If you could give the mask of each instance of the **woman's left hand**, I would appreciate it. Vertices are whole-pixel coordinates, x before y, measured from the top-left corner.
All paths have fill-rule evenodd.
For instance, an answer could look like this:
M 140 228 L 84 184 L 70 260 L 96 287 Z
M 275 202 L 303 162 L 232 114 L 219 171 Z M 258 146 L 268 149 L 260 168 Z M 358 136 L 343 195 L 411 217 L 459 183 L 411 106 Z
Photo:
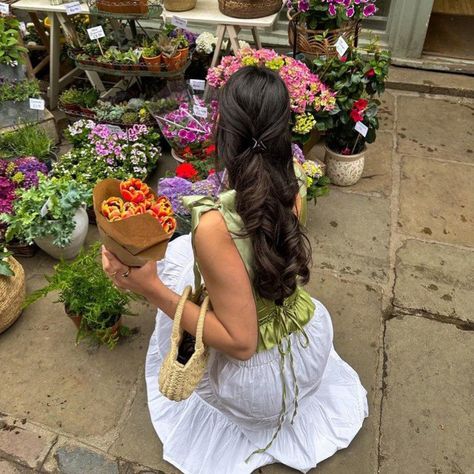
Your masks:
M 148 262 L 142 267 L 130 267 L 124 264 L 113 254 L 103 246 L 102 249 L 102 264 L 105 272 L 116 286 L 124 290 L 128 290 L 146 297 L 152 290 L 155 285 L 160 282 L 157 272 L 156 262 Z

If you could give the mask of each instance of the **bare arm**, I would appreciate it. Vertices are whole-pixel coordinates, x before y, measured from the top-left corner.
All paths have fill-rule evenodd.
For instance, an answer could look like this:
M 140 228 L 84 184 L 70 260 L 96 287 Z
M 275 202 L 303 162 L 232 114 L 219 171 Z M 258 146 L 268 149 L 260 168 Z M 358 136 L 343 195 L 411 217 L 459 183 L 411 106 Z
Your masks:
M 243 360 L 249 359 L 256 351 L 258 339 L 258 327 L 255 303 L 248 275 L 241 258 L 219 211 L 210 211 L 202 216 L 195 237 L 196 256 L 214 309 L 207 313 L 204 330 L 204 343 L 235 358 Z M 157 277 L 143 294 L 151 303 L 159 308 L 170 317 L 174 315 L 180 296 L 165 286 Z M 195 335 L 200 308 L 192 302 L 186 302 L 181 322 L 182 327 L 191 334 Z

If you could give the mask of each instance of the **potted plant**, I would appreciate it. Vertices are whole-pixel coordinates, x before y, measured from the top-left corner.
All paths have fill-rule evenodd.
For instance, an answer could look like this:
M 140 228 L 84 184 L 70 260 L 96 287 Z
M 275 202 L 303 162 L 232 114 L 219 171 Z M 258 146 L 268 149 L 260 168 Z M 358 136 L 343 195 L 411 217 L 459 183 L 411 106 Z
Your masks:
M 28 51 L 26 48 L 20 45 L 19 21 L 14 16 L 0 16 L 0 66 L 4 65 L 9 69 L 13 68 L 17 72 L 16 68 Z M 4 71 L 1 75 L 13 80 L 11 72 Z
M 373 143 L 376 138 L 376 131 L 379 125 L 377 116 L 380 103 L 375 97 L 384 91 L 390 62 L 390 53 L 379 48 L 374 42 L 365 49 L 350 47 L 344 57 L 321 57 L 314 60 L 315 72 L 319 73 L 321 78 L 336 91 L 336 101 L 337 107 L 330 115 L 325 117 L 329 124 L 329 129 L 326 135 L 326 156 L 327 174 L 333 184 L 344 186 L 355 184 L 360 178 L 364 168 L 366 143 Z M 358 132 L 356 127 L 363 132 Z
M 190 46 L 189 41 L 185 35 L 184 34 L 180 34 L 176 36 L 175 40 L 177 44 L 177 48 L 179 53 L 181 54 L 181 58 L 184 64 L 188 58 L 189 56 L 189 48 Z
M 80 105 L 82 96 L 82 92 L 78 89 L 74 87 L 70 87 L 72 88 L 63 91 L 59 97 L 59 101 L 60 105 L 64 110 L 76 113 L 80 112 Z
M 142 56 L 143 60 L 147 66 L 148 70 L 155 71 L 161 71 L 161 62 L 162 58 L 161 51 L 156 41 L 154 41 L 144 46 L 142 52 Z
M 43 250 L 54 258 L 74 258 L 79 252 L 85 240 L 88 229 L 88 217 L 83 205 L 91 201 L 91 192 L 86 186 L 64 178 L 49 178 L 40 174 L 38 178 L 38 187 L 18 190 L 12 214 L 0 213 L 0 221 L 8 225 L 5 237 L 7 242 L 15 238 L 30 244 L 34 242 Z
M 159 41 L 159 47 L 162 53 L 162 60 L 165 66 L 166 70 L 170 72 L 178 70 L 182 68 L 183 64 L 181 52 L 178 51 L 178 44 L 175 38 L 170 38 L 169 36 L 161 34 Z
M 25 275 L 24 270 L 20 263 L 12 257 L 12 255 L 4 246 L 0 245 L 0 334 L 11 326 L 18 318 L 21 314 L 26 292 L 25 289 Z
M 0 160 L 0 213 L 4 213 L 9 214 L 13 213 L 13 208 L 16 197 L 17 190 L 35 188 L 38 184 L 38 174 L 46 175 L 48 172 L 46 165 L 33 157 L 26 157 L 14 160 Z M 14 256 L 23 257 L 31 257 L 35 254 L 36 246 L 16 240 L 12 240 L 7 246 L 9 250 L 13 252 Z M 2 241 L 7 226 L 0 223 L 0 236 Z
M 330 56 L 337 56 L 336 44 L 341 35 L 348 44 L 352 45 L 357 34 L 359 20 L 374 15 L 377 10 L 375 4 L 377 0 L 346 0 L 342 1 L 336 0 L 287 0 L 289 27 L 288 32 L 290 45 L 310 59 L 321 55 Z
M 87 250 L 82 250 L 78 257 L 70 262 L 62 261 L 54 267 L 54 274 L 46 277 L 48 284 L 44 287 L 36 291 L 28 297 L 25 306 L 30 305 L 53 291 L 57 291 L 59 295 L 57 302 L 63 304 L 66 313 L 77 327 L 76 343 L 86 338 L 106 345 L 111 349 L 115 347 L 120 337 L 130 334 L 129 329 L 121 325 L 121 316 L 126 315 L 132 315 L 129 307 L 131 302 L 137 298 L 133 293 L 123 292 L 117 288 L 104 272 L 99 260 L 100 250 L 100 243 L 97 242 Z

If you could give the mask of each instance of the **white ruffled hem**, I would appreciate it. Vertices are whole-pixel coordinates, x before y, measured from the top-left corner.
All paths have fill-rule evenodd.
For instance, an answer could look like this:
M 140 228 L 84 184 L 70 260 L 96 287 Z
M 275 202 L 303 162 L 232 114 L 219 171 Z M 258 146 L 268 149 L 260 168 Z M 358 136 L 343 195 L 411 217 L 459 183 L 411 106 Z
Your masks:
M 276 427 L 271 426 L 260 429 L 259 418 L 242 418 L 233 406 L 215 390 L 215 381 L 207 374 L 197 391 L 188 399 L 179 403 L 168 400 L 159 392 L 158 375 L 169 340 L 171 320 L 158 311 L 156 329 L 151 339 L 146 362 L 146 376 L 149 408 L 152 422 L 157 433 L 163 444 L 164 459 L 172 464 L 185 474 L 248 474 L 265 465 L 279 462 L 302 472 L 308 471 L 340 449 L 347 447 L 360 429 L 368 412 L 366 392 L 354 370 L 339 357 L 332 347 L 332 329 L 327 311 L 318 301 L 313 323 L 309 323 L 308 333 L 314 338 L 320 333 L 324 333 L 309 352 L 302 350 L 295 353 L 295 366 L 304 378 L 311 366 L 305 366 L 305 358 L 322 357 L 318 352 L 325 352 L 327 363 L 321 362 L 321 376 L 316 388 L 310 383 L 305 396 L 305 386 L 301 387 L 298 412 L 292 426 L 288 416 L 280 432 L 269 450 L 262 454 L 255 454 L 246 462 L 250 454 L 267 445 Z M 281 387 L 274 387 L 274 370 L 279 369 L 278 360 L 269 352 L 256 354 L 249 364 L 224 364 L 222 377 L 229 377 L 230 393 L 231 398 L 233 385 L 239 390 L 241 386 L 252 387 L 252 380 L 257 380 L 256 395 L 273 397 L 281 404 Z M 189 236 L 184 236 L 171 243 L 165 261 L 160 263 L 159 270 L 162 279 L 169 286 L 179 292 L 188 284 L 192 284 L 192 251 Z M 242 412 L 255 413 L 255 399 L 242 397 Z M 262 380 L 265 376 L 268 367 L 268 380 Z M 326 316 L 329 325 L 323 323 Z

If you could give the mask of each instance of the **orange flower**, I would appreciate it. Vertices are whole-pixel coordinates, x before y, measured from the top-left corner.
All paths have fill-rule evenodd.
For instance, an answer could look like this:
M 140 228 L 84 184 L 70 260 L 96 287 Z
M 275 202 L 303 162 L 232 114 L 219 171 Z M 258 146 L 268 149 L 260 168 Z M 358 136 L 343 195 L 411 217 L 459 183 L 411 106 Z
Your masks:
M 115 217 L 119 216 L 123 210 L 124 204 L 123 199 L 116 197 L 111 197 L 102 202 L 101 209 L 102 215 L 110 220 Z
M 135 203 L 139 203 L 149 198 L 151 194 L 149 187 L 139 179 L 135 178 L 131 178 L 128 180 L 120 182 L 120 191 L 123 198 L 127 201 Z
M 160 222 L 165 232 L 170 233 L 174 232 L 176 228 L 176 221 L 174 217 L 170 216 L 166 216 L 162 218 L 161 217 Z

